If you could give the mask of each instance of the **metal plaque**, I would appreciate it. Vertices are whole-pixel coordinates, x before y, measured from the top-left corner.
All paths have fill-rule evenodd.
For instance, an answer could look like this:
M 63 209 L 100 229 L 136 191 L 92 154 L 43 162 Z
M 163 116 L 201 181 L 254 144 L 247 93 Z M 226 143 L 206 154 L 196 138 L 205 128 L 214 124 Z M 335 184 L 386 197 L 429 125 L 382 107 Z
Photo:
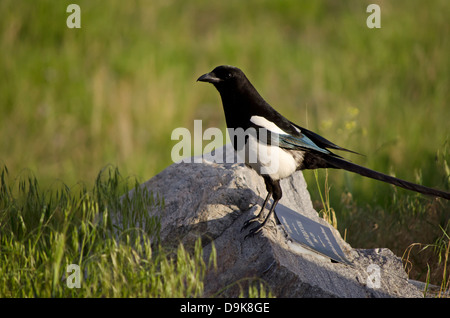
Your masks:
M 290 238 L 304 247 L 338 262 L 351 265 L 351 262 L 346 257 L 330 228 L 308 218 L 281 204 L 278 204 L 275 209 L 276 215 Z

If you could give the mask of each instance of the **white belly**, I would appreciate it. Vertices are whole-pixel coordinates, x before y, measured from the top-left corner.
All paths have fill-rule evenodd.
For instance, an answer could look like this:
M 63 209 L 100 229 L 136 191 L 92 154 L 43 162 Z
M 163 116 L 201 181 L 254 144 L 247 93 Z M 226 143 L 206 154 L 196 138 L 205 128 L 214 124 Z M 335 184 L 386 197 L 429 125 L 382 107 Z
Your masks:
M 237 154 L 245 163 L 256 171 L 261 175 L 269 175 L 273 180 L 277 180 L 285 178 L 289 176 L 295 172 L 299 164 L 303 158 L 303 154 L 297 150 L 294 157 L 291 153 L 276 146 L 272 146 L 258 143 L 255 136 L 249 136 L 248 140 L 243 151 L 238 151 Z

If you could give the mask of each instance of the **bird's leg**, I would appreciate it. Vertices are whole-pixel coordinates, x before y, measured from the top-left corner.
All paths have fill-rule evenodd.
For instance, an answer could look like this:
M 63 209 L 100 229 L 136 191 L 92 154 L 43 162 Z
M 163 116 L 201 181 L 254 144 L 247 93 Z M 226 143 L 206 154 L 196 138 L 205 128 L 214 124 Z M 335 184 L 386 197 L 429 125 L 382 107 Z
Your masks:
M 254 216 L 246 221 L 244 223 L 241 229 L 241 231 L 245 229 L 253 222 L 261 216 L 263 211 L 264 211 L 266 205 L 272 194 L 273 193 L 269 192 L 268 193 L 261 208 L 259 212 L 256 216 Z
M 262 223 L 254 228 L 252 228 L 249 232 L 244 238 L 245 239 L 253 236 L 261 230 L 267 222 L 274 210 L 278 202 L 281 198 L 282 196 L 282 192 L 280 184 L 278 179 L 275 181 L 269 178 L 264 178 L 266 182 L 266 187 L 271 189 L 274 201 L 267 216 Z
M 251 229 L 247 235 L 243 238 L 245 239 L 249 237 L 251 237 L 258 233 L 264 226 L 267 222 L 274 210 L 279 200 L 279 199 L 274 201 L 267 216 L 262 223 L 255 227 Z
M 264 182 L 265 180 L 266 189 L 268 193 L 260 211 L 257 216 L 255 216 L 245 222 L 244 223 L 242 229 L 241 227 L 241 231 L 247 228 L 250 224 L 261 216 L 263 212 L 268 201 L 272 195 L 273 193 L 273 183 L 272 179 L 268 176 L 263 176 Z

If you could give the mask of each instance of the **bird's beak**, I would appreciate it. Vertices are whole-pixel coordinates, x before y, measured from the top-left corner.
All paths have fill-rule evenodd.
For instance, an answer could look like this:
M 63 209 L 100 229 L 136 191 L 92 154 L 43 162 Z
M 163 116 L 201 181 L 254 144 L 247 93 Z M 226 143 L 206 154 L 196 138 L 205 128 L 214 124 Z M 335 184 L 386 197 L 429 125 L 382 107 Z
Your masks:
M 213 72 L 211 72 L 203 75 L 198 78 L 197 81 L 206 82 L 212 83 L 213 84 L 221 82 L 221 79 L 217 77 L 216 76 Z

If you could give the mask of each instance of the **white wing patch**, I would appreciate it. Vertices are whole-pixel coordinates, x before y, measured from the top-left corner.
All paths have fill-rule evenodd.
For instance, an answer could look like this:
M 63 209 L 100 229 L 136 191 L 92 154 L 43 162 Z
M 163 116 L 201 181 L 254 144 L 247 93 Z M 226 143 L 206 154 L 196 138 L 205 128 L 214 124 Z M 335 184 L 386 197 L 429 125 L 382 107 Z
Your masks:
M 301 130 L 297 127 L 295 125 L 291 125 L 297 132 L 301 134 Z
M 243 150 L 237 152 L 238 157 L 260 174 L 263 175 L 268 175 L 274 180 L 279 180 L 287 177 L 294 173 L 303 160 L 303 151 L 295 151 L 295 156 L 290 152 L 276 146 L 267 145 L 263 143 L 259 143 L 258 139 L 254 136 L 250 135 L 246 144 Z
M 274 123 L 270 121 L 263 117 L 259 116 L 252 116 L 250 119 L 251 122 L 270 131 L 274 133 L 280 134 L 284 134 L 288 135 L 288 133 L 284 131 L 280 128 Z

